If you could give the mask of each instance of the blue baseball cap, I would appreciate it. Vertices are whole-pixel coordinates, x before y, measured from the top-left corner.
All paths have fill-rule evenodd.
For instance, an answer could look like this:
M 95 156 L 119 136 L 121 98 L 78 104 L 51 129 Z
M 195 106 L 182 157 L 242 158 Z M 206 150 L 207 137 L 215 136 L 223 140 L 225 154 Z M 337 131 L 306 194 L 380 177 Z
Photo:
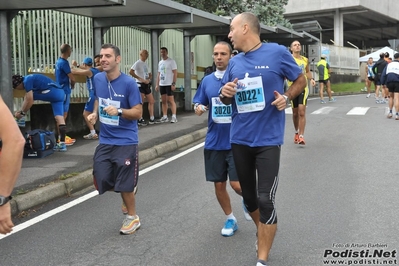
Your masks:
M 88 57 L 85 57 L 87 58 L 84 58 L 83 63 L 87 65 L 92 65 L 93 63 L 93 62 L 92 58 Z

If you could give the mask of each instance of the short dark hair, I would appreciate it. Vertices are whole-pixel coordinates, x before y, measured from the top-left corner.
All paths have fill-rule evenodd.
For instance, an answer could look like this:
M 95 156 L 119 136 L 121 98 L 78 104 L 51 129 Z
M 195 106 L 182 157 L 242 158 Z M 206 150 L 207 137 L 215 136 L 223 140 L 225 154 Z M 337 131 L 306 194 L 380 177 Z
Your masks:
M 379 55 L 381 59 L 385 57 L 385 55 L 382 51 L 382 53 L 379 54 L 381 55 Z
M 161 47 L 160 50 L 166 50 L 164 51 L 168 52 L 168 49 L 165 47 Z
M 219 44 L 227 46 L 230 52 L 231 55 L 233 53 L 232 48 L 230 44 L 224 41 L 220 41 L 217 43 L 215 44 Z M 239 51 L 235 50 L 237 53 L 238 55 L 238 52 Z
M 95 59 L 98 58 L 102 57 L 99 55 L 101 54 L 98 54 L 94 56 Z
M 60 51 L 62 54 L 68 52 L 71 47 L 69 44 L 63 44 L 62 46 L 61 44 Z
M 110 48 L 113 49 L 115 56 L 115 57 L 120 56 L 120 49 L 116 46 L 112 44 L 108 43 L 107 44 L 103 44 L 101 48 L 102 49 L 106 49 Z

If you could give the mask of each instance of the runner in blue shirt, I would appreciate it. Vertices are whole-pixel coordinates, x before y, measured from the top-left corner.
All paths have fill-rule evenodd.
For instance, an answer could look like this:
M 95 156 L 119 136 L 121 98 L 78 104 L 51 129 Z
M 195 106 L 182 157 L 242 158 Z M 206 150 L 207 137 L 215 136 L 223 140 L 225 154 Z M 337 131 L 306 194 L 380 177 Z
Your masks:
M 223 79 L 219 97 L 226 104 L 232 104 L 232 121 L 230 135 L 233 155 L 245 205 L 256 225 L 259 245 L 257 266 L 266 265 L 277 227 L 277 219 L 275 207 L 275 195 L 278 184 L 278 176 L 280 160 L 280 150 L 283 143 L 285 123 L 285 109 L 288 102 L 298 96 L 304 89 L 306 85 L 306 79 L 286 47 L 271 43 L 270 44 L 262 43 L 260 39 L 260 23 L 254 14 L 246 12 L 235 16 L 230 25 L 230 31 L 228 37 L 236 50 L 243 51 L 231 59 Z M 284 81 L 285 78 L 294 82 L 283 95 Z
M 136 81 L 132 78 L 120 72 L 119 66 L 121 59 L 119 48 L 111 44 L 104 44 L 101 49 L 100 53 L 103 72 L 97 74 L 94 78 L 94 92 L 95 100 L 93 113 L 88 116 L 88 120 L 94 125 L 98 116 L 101 123 L 100 127 L 99 144 L 96 149 L 94 156 L 93 172 L 95 185 L 100 194 L 110 190 L 121 193 L 123 202 L 122 207 L 122 212 L 127 215 L 120 230 L 120 234 L 132 234 L 141 226 L 139 218 L 136 214 L 134 190 L 137 185 L 138 177 L 138 127 L 137 120 L 141 118 L 142 114 L 142 99 Z
M 12 75 L 13 88 L 19 90 L 25 90 L 26 94 L 20 111 L 15 112 L 15 117 L 19 119 L 24 116 L 27 111 L 31 108 L 35 100 L 47 101 L 51 103 L 55 119 L 57 123 L 58 129 L 60 136 L 60 142 L 53 149 L 57 151 L 68 151 L 65 144 L 66 126 L 63 114 L 64 109 L 63 108 L 64 101 L 66 96 L 64 91 L 60 85 L 45 75 L 39 74 L 32 74 L 24 77 L 20 75 Z
M 230 181 L 230 185 L 237 194 L 241 196 L 241 189 L 236 172 L 232 154 L 230 140 L 225 137 L 226 132 L 230 132 L 231 118 L 231 105 L 225 105 L 220 101 L 218 92 L 221 86 L 221 80 L 224 74 L 231 56 L 231 47 L 228 43 L 221 41 L 214 46 L 213 57 L 216 67 L 216 71 L 211 74 L 204 77 L 193 99 L 195 113 L 200 116 L 209 109 L 208 118 L 208 129 L 205 141 L 204 156 L 206 180 L 214 183 L 215 193 L 219 203 L 226 216 L 226 221 L 221 231 L 222 236 L 232 236 L 238 228 L 237 220 L 233 213 L 229 195 L 226 189 L 227 176 Z M 247 220 L 251 219 L 244 206 L 244 213 Z

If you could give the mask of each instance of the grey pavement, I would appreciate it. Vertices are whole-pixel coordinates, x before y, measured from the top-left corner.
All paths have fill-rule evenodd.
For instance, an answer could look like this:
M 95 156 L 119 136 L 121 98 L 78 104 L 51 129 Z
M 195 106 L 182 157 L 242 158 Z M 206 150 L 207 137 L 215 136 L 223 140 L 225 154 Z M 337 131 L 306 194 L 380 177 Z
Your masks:
M 70 136 L 77 139 L 75 144 L 68 147 L 68 152 L 56 152 L 48 157 L 33 159 L 29 158 L 23 160 L 21 172 L 14 189 L 11 203 L 13 216 L 17 214 L 49 201 L 60 197 L 64 197 L 93 185 L 92 178 L 92 161 L 94 152 L 98 142 L 97 140 L 86 140 L 81 136 Z M 177 115 L 178 123 L 163 123 L 139 127 L 139 164 L 141 165 L 163 155 L 199 140 L 205 137 L 207 128 L 207 114 L 203 115 L 199 117 L 192 112 L 186 112 Z

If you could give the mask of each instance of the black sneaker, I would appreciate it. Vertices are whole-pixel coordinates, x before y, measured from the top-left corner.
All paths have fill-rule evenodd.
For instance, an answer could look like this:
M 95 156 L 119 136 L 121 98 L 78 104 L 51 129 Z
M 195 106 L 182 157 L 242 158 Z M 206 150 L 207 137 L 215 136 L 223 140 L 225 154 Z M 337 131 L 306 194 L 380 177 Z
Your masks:
M 150 119 L 148 123 L 148 124 L 152 125 L 155 124 L 155 119 L 150 120 L 152 119 Z
M 141 126 L 146 126 L 147 125 L 144 119 L 140 118 L 142 119 L 138 120 L 138 125 Z

